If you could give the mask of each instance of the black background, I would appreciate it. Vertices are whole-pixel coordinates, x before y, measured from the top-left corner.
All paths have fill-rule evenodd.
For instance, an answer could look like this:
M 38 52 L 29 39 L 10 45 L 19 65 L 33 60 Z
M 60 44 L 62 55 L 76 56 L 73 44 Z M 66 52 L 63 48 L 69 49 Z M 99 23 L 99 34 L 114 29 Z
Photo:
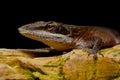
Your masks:
M 98 8 L 97 9 L 95 5 L 93 10 L 93 6 L 92 8 L 88 5 L 86 8 L 84 7 L 85 5 L 81 7 L 82 6 L 73 7 L 73 5 L 65 5 L 64 8 L 62 4 L 58 5 L 51 4 L 47 5 L 45 2 L 44 5 L 40 6 L 41 4 L 41 3 L 39 4 L 35 4 L 38 6 L 31 5 L 33 4 L 28 5 L 28 4 L 23 6 L 22 4 L 19 5 L 17 4 L 13 6 L 14 5 L 10 5 L 7 7 L 1 6 L 3 7 L 1 10 L 0 17 L 1 21 L 0 30 L 0 48 L 35 48 L 46 47 L 44 44 L 37 41 L 32 40 L 24 37 L 19 34 L 17 28 L 25 24 L 31 23 L 37 21 L 55 21 L 64 23 L 68 24 L 81 25 L 100 26 L 108 27 L 119 31 L 120 33 L 120 28 L 119 30 L 120 24 L 120 19 L 119 10 L 115 8 L 111 7 L 104 8 L 104 6 L 101 10 L 101 6 Z M 52 5 L 53 7 L 50 6 Z M 70 6 L 72 7 L 69 7 Z

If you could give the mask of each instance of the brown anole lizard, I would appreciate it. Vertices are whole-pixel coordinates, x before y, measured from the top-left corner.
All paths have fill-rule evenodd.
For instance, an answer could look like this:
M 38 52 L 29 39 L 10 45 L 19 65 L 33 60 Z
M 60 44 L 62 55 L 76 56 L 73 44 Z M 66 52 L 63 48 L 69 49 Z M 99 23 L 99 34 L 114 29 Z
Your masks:
M 89 56 L 90 54 L 94 54 L 94 59 L 97 59 L 97 53 L 98 53 L 103 56 L 103 55 L 100 51 L 101 47 L 112 46 L 120 43 L 120 35 L 117 31 L 107 28 L 103 27 L 89 26 L 85 26 L 71 25 L 57 22 L 51 21 L 46 22 L 42 21 L 39 21 L 34 23 L 24 25 L 18 29 L 20 33 L 26 37 L 27 37 L 34 40 L 40 41 L 56 50 L 60 51 L 71 50 L 75 48 L 90 48 L 92 49 L 88 51 Z

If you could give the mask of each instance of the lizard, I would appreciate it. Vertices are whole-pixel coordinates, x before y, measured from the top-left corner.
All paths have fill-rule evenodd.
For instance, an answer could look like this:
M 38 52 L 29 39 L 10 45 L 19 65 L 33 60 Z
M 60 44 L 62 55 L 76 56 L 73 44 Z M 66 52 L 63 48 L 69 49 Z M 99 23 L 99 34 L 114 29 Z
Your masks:
M 103 56 L 104 58 L 104 56 L 100 51 L 101 48 L 104 47 L 112 46 L 120 43 L 120 33 L 112 29 L 104 27 L 92 26 L 82 26 L 78 25 L 66 24 L 60 22 L 50 21 L 38 21 L 36 22 L 27 24 L 22 26 L 18 28 L 19 33 L 28 38 L 39 41 L 49 46 L 53 49 L 57 50 L 58 51 L 62 51 L 71 50 L 75 48 L 82 48 L 82 49 L 86 48 L 90 48 L 91 49 L 87 51 L 90 56 L 92 53 L 95 60 L 97 59 L 97 53 Z

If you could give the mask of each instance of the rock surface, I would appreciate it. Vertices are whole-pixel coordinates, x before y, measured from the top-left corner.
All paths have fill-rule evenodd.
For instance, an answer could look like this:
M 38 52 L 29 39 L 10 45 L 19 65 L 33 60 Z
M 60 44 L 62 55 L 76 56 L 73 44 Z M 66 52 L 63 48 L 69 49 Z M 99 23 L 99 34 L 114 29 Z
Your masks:
M 116 46 L 110 48 L 102 49 L 101 51 L 104 55 L 104 57 L 98 55 L 98 60 L 94 60 L 92 55 L 88 56 L 86 52 L 80 49 L 75 49 L 68 53 L 62 54 L 58 56 L 42 57 L 39 56 L 39 54 L 30 53 L 28 50 L 28 52 L 24 52 L 20 50 L 16 49 L 0 49 L 0 80 L 12 79 L 16 80 L 20 79 L 21 80 L 25 79 L 28 80 L 33 80 L 37 79 L 44 80 L 120 80 L 120 45 L 116 45 Z

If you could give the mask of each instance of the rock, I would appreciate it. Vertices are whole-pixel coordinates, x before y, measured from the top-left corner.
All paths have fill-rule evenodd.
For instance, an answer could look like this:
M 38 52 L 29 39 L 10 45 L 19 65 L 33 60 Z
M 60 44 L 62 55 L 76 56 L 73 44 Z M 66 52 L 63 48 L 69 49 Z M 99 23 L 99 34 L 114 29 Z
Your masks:
M 34 78 L 32 76 L 31 72 L 23 69 L 18 66 L 17 65 L 13 67 L 6 64 L 0 63 L 0 80 L 19 80 L 17 79 L 22 80 L 24 79 L 29 80 L 34 80 Z
M 110 48 L 102 49 L 101 51 L 104 55 L 104 57 L 98 55 L 98 60 L 94 60 L 93 57 L 93 55 L 88 56 L 88 54 L 82 50 L 80 49 L 75 49 L 68 53 L 63 54 L 56 56 L 41 57 L 41 55 L 44 53 L 34 53 L 33 54 L 34 50 L 28 50 L 22 51 L 22 49 L 0 49 L 0 73 L 3 73 L 1 74 L 0 75 L 0 80 L 7 79 L 17 79 L 24 80 L 22 79 L 33 80 L 37 79 L 44 80 L 84 80 L 109 80 L 113 79 L 118 80 L 120 79 L 120 45 L 116 45 L 116 46 Z M 34 51 L 38 52 L 40 51 L 36 50 Z M 44 52 L 43 50 L 42 52 Z
M 109 80 L 119 76 L 120 76 L 120 67 L 119 63 L 110 58 L 106 55 L 103 57 L 99 56 L 97 62 L 95 59 L 94 61 L 92 57 L 87 57 L 86 53 L 83 57 L 83 54 L 79 54 L 83 52 L 79 50 L 77 50 L 73 51 L 76 53 L 72 55 L 74 56 L 71 56 L 71 59 L 67 61 L 66 62 L 63 67 L 63 69 L 64 75 L 66 80 Z

